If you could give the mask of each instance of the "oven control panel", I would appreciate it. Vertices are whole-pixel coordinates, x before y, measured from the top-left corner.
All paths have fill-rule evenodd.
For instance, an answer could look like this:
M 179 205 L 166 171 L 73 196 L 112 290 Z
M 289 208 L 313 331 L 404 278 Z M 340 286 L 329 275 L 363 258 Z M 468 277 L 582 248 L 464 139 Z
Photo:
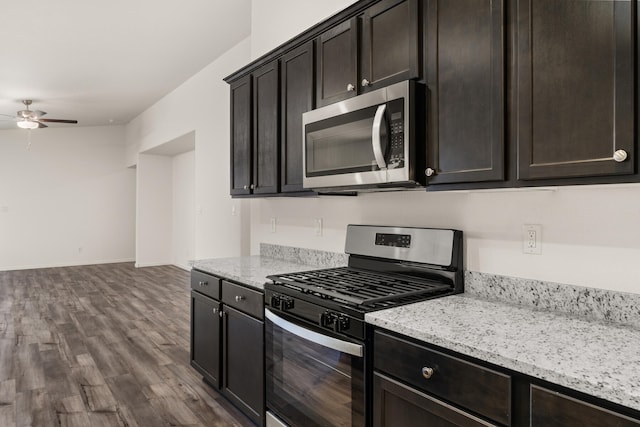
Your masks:
M 338 313 L 327 310 L 319 315 L 319 325 L 326 328 L 330 329 L 336 332 L 343 332 L 348 330 L 350 326 L 350 320 L 348 316 Z
M 286 311 L 290 310 L 294 308 L 294 299 L 290 297 L 282 295 L 272 294 L 270 300 L 270 306 L 281 310 Z
M 411 235 L 405 234 L 378 233 L 377 233 L 375 235 L 375 245 L 381 246 L 385 246 L 407 248 L 411 248 Z
M 325 307 L 309 300 L 317 300 L 316 295 L 306 295 L 302 293 L 295 296 L 286 294 L 285 292 L 274 291 L 265 286 L 265 304 L 272 312 L 286 314 L 288 319 L 298 319 L 302 321 L 302 324 L 310 324 L 322 329 L 354 338 L 360 339 L 364 339 L 365 335 L 365 324 L 363 320 L 352 316 L 332 307 Z M 323 301 L 329 305 L 330 301 Z

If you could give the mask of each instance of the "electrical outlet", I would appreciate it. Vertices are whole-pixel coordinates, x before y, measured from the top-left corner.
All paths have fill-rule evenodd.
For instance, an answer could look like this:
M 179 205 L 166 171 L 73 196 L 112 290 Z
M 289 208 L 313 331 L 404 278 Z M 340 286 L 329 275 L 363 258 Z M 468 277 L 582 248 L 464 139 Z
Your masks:
M 538 224 L 524 224 L 523 227 L 523 253 L 528 254 L 541 254 L 542 230 L 542 226 Z
M 322 218 L 317 218 L 314 220 L 315 226 L 315 235 L 318 236 L 322 236 L 323 234 L 323 222 Z

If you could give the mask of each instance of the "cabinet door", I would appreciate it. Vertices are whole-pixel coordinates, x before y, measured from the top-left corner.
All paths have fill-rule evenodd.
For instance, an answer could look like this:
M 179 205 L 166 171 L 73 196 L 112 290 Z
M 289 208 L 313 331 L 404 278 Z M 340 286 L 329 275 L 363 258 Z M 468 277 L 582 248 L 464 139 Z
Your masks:
M 319 36 L 317 40 L 317 59 L 316 64 L 317 68 L 316 79 L 317 103 L 318 107 L 330 104 L 356 95 L 357 83 L 357 22 L 355 18 L 338 25 Z
M 220 385 L 220 357 L 221 353 L 220 342 L 221 337 L 220 334 L 221 329 L 220 314 L 221 303 L 199 293 L 191 291 L 191 346 L 190 353 L 191 365 L 202 374 L 205 379 L 217 389 Z
M 253 164 L 253 194 L 261 194 L 278 193 L 279 187 L 279 89 L 278 61 L 277 60 L 260 68 L 253 73 L 254 95 L 254 150 L 255 156 Z
M 504 9 L 502 0 L 458 0 L 454 1 L 428 0 L 426 14 L 426 39 L 427 65 L 426 78 L 430 94 L 430 101 L 428 109 L 428 148 L 427 166 L 436 172 L 429 179 L 429 184 L 503 180 L 505 176 L 504 131 L 504 80 L 503 63 L 504 41 Z
M 224 350 L 223 363 L 224 380 L 222 388 L 224 394 L 257 424 L 261 426 L 264 414 L 264 323 L 230 307 L 224 305 L 223 346 Z
M 640 421 L 616 413 L 538 386 L 531 385 L 531 427 L 558 427 L 571 426 L 594 427 L 607 427 L 611 426 L 622 427 L 640 427 Z
M 634 172 L 634 66 L 632 1 L 519 0 L 517 22 L 517 124 L 518 180 L 549 178 L 580 177 L 598 175 L 630 174 Z M 628 155 L 625 161 L 614 161 L 614 152 L 622 149 Z
M 314 108 L 314 93 L 313 42 L 309 42 L 299 48 L 281 57 L 281 128 L 282 132 L 281 145 L 281 192 L 292 192 L 303 191 L 303 169 L 302 149 L 303 141 L 302 114 Z
M 425 426 L 436 427 L 449 427 L 462 426 L 466 427 L 495 426 L 489 423 L 419 391 L 374 371 L 373 390 L 374 397 L 373 408 L 373 427 L 393 427 L 397 426 L 410 427 L 421 427 Z
M 241 195 L 250 194 L 251 177 L 252 167 L 251 163 L 252 157 L 252 114 L 251 101 L 252 97 L 251 76 L 248 75 L 230 85 L 231 111 L 231 158 L 230 195 Z
M 417 0 L 384 0 L 367 9 L 362 16 L 362 32 L 360 50 L 360 77 L 358 82 L 361 91 L 374 90 L 398 82 L 419 77 L 420 58 L 419 15 Z

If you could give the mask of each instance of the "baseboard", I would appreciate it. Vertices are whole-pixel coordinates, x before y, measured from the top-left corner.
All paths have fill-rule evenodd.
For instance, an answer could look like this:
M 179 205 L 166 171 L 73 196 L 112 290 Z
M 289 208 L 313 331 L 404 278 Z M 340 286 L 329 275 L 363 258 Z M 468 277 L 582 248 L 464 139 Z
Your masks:
M 62 267 L 81 266 L 88 265 L 105 264 L 109 264 L 131 262 L 135 262 L 135 258 L 128 258 L 124 259 L 104 260 L 91 260 L 73 263 L 69 262 L 59 263 L 35 264 L 31 265 L 11 266 L 0 266 L 0 271 L 27 270 L 33 269 L 56 268 Z
M 153 267 L 159 266 L 174 265 L 170 262 L 147 262 L 143 263 L 139 262 L 135 262 L 135 266 L 136 268 Z

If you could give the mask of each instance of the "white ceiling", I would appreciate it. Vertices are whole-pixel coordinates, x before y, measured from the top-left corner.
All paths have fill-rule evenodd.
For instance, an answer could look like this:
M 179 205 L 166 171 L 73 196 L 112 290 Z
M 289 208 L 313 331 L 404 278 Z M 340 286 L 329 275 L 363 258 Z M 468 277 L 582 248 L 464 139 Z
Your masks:
M 50 124 L 54 127 L 125 124 L 214 60 L 231 47 L 250 34 L 251 16 L 251 0 L 2 0 L 0 11 L 0 114 L 13 115 L 22 108 L 21 99 L 34 99 L 31 109 L 47 111 L 46 118 L 78 119 L 78 125 Z M 0 121 L 0 129 L 15 128 L 15 122 Z

